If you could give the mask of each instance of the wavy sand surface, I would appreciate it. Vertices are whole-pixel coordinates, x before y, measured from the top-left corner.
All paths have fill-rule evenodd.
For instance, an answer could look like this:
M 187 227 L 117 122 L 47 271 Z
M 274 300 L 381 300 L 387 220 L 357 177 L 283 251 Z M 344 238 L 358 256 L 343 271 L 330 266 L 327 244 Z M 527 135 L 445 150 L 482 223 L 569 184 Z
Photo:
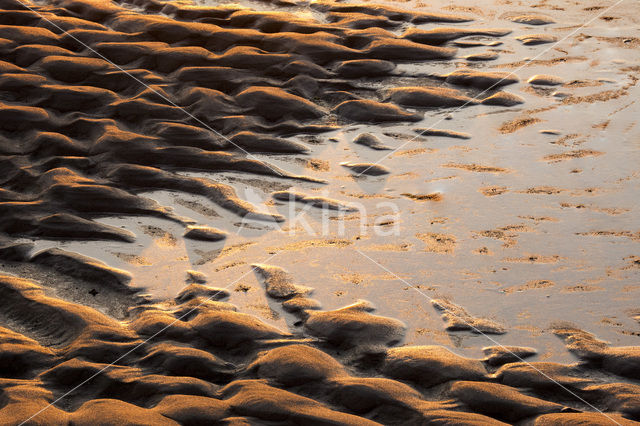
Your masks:
M 639 66 L 637 4 L 545 2 L 536 5 L 489 2 L 389 4 L 291 1 L 191 4 L 186 2 L 69 0 L 36 2 L 0 1 L 0 424 L 31 424 L 635 424 L 640 419 L 639 264 L 637 87 Z

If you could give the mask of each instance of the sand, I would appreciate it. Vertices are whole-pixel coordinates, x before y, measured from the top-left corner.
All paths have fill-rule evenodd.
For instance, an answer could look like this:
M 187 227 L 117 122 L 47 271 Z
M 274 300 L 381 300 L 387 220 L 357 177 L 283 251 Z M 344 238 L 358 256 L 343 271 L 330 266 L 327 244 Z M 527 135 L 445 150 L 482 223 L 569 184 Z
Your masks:
M 640 419 L 640 391 L 638 210 L 638 6 L 633 2 L 608 10 L 613 3 L 549 1 L 533 5 L 499 2 L 372 3 L 272 1 L 242 3 L 79 0 L 0 0 L 0 424 L 356 424 L 636 424 Z

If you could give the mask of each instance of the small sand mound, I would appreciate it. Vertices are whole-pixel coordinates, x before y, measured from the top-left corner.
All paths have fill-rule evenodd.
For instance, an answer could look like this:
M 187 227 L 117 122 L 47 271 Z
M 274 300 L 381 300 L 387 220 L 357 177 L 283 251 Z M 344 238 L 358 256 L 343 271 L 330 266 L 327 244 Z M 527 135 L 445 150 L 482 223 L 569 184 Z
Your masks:
M 432 300 L 432 304 L 437 310 L 441 312 L 442 319 L 447 323 L 447 330 L 454 331 L 468 330 L 475 333 L 490 334 L 502 334 L 506 333 L 505 327 L 492 320 L 474 317 L 469 314 L 461 307 L 447 300 L 441 299 Z
M 291 345 L 270 350 L 261 355 L 251 364 L 246 369 L 259 378 L 265 378 L 286 386 L 298 385 L 310 382 L 327 380 L 347 374 L 343 366 L 329 355 L 312 347 L 303 345 Z
M 356 208 L 336 200 L 330 198 L 319 196 L 310 196 L 300 192 L 290 191 L 280 191 L 272 193 L 273 198 L 280 201 L 299 202 L 313 206 L 318 208 L 339 211 L 352 212 L 357 210 Z
M 425 387 L 429 387 L 453 380 L 473 380 L 480 381 L 485 380 L 486 371 L 480 361 L 459 356 L 441 346 L 409 346 L 390 349 L 387 353 L 384 363 L 383 372 L 387 377 L 415 382 Z
M 470 69 L 460 69 L 442 76 L 447 83 L 464 86 L 472 86 L 482 89 L 497 88 L 516 83 L 520 80 L 515 74 L 506 72 L 483 72 Z
M 469 139 L 473 136 L 467 133 L 450 130 L 439 129 L 427 128 L 415 128 L 413 131 L 421 136 L 426 136 L 445 137 L 457 139 L 462 139 L 464 140 Z
M 476 62 L 483 61 L 491 61 L 495 60 L 499 58 L 499 54 L 495 52 L 484 52 L 480 53 L 472 54 L 465 56 L 465 58 L 468 61 Z
M 519 15 L 508 18 L 510 20 L 517 23 L 529 25 L 545 25 L 550 24 L 556 22 L 551 18 L 543 15 L 531 14 L 526 14 L 522 15 Z
M 497 366 L 513 362 L 522 361 L 526 358 L 536 355 L 537 351 L 533 348 L 512 346 L 492 346 L 483 348 L 483 353 L 487 356 L 483 361 L 492 366 Z
M 309 312 L 309 317 L 304 326 L 306 331 L 312 335 L 326 340 L 333 345 L 350 347 L 364 345 L 372 346 L 379 345 L 392 345 L 402 340 L 405 334 L 406 326 L 398 320 L 370 314 L 371 307 L 367 304 L 361 304 L 357 303 L 334 311 L 319 311 Z
M 468 405 L 473 411 L 498 418 L 511 423 L 526 418 L 549 413 L 559 413 L 565 409 L 562 405 L 557 404 L 523 394 L 511 387 L 494 383 L 484 383 L 464 381 L 457 381 L 450 388 L 450 395 Z
M 274 298 L 289 298 L 298 295 L 302 295 L 312 293 L 313 289 L 306 287 L 293 284 L 293 279 L 284 269 L 274 266 L 259 264 L 254 264 L 253 267 L 256 272 L 263 278 L 267 295 Z
M 366 146 L 372 149 L 377 150 L 387 150 L 392 149 L 387 146 L 383 144 L 381 140 L 376 136 L 370 133 L 362 133 L 355 138 L 353 142 L 360 145 Z
M 528 83 L 533 85 L 550 86 L 554 86 L 563 84 L 563 80 L 561 78 L 551 75 L 537 74 L 529 78 Z
M 391 89 L 387 92 L 389 99 L 393 102 L 403 106 L 418 107 L 451 107 L 473 105 L 478 102 L 466 96 L 462 92 L 452 89 L 433 87 L 399 87 Z
M 350 78 L 373 77 L 388 75 L 394 70 L 396 66 L 393 62 L 375 59 L 361 59 L 357 60 L 344 61 L 338 64 L 335 70 L 336 74 L 344 78 Z
M 368 163 L 355 163 L 347 162 L 340 164 L 344 167 L 348 168 L 358 175 L 366 175 L 377 176 L 389 174 L 390 170 L 386 167 L 382 165 L 378 164 Z
M 555 36 L 548 34 L 531 34 L 517 37 L 515 38 L 519 41 L 524 45 L 530 46 L 557 42 L 558 38 Z
M 190 239 L 208 241 L 218 241 L 222 240 L 226 238 L 226 234 L 225 232 L 215 228 L 204 226 L 192 225 L 188 225 L 185 232 L 184 237 Z
M 482 101 L 482 105 L 501 106 L 509 107 L 522 104 L 526 101 L 522 97 L 508 92 L 500 91 L 496 93 L 483 99 Z
M 451 28 L 437 28 L 429 30 L 422 30 L 415 28 L 411 28 L 404 33 L 403 37 L 409 40 L 420 43 L 432 45 L 439 45 L 455 39 L 470 36 L 502 37 L 512 32 L 508 29 L 473 29 Z
M 413 122 L 421 120 L 421 115 L 410 113 L 392 104 L 379 102 L 368 100 L 350 100 L 342 103 L 335 107 L 333 112 L 342 118 L 357 122 L 369 122 L 373 123 L 388 122 L 397 122 L 408 121 Z

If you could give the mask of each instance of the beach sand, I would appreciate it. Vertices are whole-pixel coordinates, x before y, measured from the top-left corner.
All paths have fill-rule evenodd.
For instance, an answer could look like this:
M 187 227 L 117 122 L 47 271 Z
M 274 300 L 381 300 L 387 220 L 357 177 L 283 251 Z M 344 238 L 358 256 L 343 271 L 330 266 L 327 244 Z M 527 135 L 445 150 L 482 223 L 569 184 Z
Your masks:
M 638 86 L 640 67 L 640 8 L 635 1 L 496 1 L 364 3 L 280 0 L 237 3 L 79 0 L 0 0 L 0 424 L 227 424 L 231 425 L 418 424 L 636 424 L 640 417 L 640 259 Z

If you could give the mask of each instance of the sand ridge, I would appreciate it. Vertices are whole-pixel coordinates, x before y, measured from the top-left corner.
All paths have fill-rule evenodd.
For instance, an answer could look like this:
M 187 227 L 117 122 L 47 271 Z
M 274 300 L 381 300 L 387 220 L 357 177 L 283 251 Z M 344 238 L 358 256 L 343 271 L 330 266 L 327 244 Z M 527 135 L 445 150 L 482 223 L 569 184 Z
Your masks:
M 9 302 L 0 314 L 22 325 L 30 337 L 2 328 L 2 355 L 18 361 L 3 370 L 5 395 L 11 395 L 11 403 L 0 410 L 4 424 L 13 423 L 47 406 L 56 396 L 98 371 L 100 375 L 40 414 L 39 422 L 84 421 L 94 418 L 130 424 L 217 421 L 239 416 L 250 422 L 338 422 L 342 424 L 402 424 L 446 419 L 451 422 L 501 423 L 497 420 L 511 422 L 552 413 L 573 412 L 577 419 L 586 419 L 592 414 L 577 415 L 586 400 L 634 417 L 638 411 L 630 393 L 634 385 L 608 382 L 588 374 L 590 363 L 580 366 L 538 362 L 524 364 L 518 360 L 535 352 L 530 348 L 486 349 L 486 360 L 463 358 L 440 346 L 391 347 L 404 333 L 404 325 L 399 321 L 369 313 L 376 308 L 364 301 L 333 311 L 321 311 L 319 305 L 302 304 L 305 308 L 292 310 L 304 324 L 303 334 L 291 334 L 271 327 L 252 315 L 243 314 L 224 301 L 230 292 L 193 283 L 172 302 L 140 305 L 131 311 L 131 318 L 122 324 L 92 309 L 45 296 L 37 284 L 5 275 L 0 278 L 2 297 Z M 637 370 L 629 364 L 637 357 L 633 348 L 610 347 L 584 331 L 559 324 L 554 332 L 567 341 L 568 349 L 620 376 L 634 378 Z M 312 289 L 299 290 L 287 272 L 275 266 L 257 265 L 266 285 L 268 296 L 290 307 Z M 558 385 L 539 375 L 538 369 L 585 400 L 562 399 L 549 402 L 548 388 Z M 44 328 L 40 315 L 65 321 L 67 328 Z M 152 341 L 142 340 L 170 323 L 176 323 Z M 424 397 L 426 389 L 439 390 L 440 397 Z M 112 358 L 118 358 L 117 364 L 102 372 Z M 446 301 L 438 301 L 437 309 L 446 309 Z M 478 414 L 456 410 L 464 406 Z M 522 392 L 521 387 L 529 387 L 529 395 Z

